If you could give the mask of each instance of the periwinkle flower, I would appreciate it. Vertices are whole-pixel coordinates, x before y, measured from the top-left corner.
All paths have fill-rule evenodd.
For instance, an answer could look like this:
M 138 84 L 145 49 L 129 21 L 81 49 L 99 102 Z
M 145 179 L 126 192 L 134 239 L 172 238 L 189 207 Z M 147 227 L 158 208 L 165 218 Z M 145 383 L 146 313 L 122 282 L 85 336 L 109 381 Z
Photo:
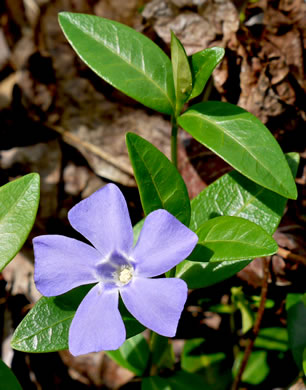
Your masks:
M 73 356 L 101 350 L 115 350 L 125 341 L 126 335 L 125 327 L 118 308 L 119 292 L 128 311 L 143 325 L 165 337 L 174 337 L 180 316 L 187 298 L 187 285 L 183 280 L 175 278 L 152 278 L 168 271 L 187 257 L 196 245 L 198 238 L 195 234 L 165 210 L 157 210 L 147 215 L 137 243 L 133 248 L 133 232 L 126 202 L 119 188 L 113 184 L 107 185 L 73 207 L 68 214 L 68 218 L 73 228 L 89 240 L 93 246 L 74 239 L 58 235 L 48 235 L 36 237 L 33 241 L 35 257 L 35 282 L 38 289 L 44 296 L 57 296 L 81 285 L 96 283 L 91 289 L 80 304 L 72 321 L 69 332 L 69 349 Z

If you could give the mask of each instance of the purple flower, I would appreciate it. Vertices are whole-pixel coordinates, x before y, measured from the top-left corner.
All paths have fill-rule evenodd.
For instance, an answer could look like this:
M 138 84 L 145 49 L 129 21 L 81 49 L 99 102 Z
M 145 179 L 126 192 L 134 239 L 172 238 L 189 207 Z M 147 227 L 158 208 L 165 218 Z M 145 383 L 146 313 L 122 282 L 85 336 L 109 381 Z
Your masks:
M 187 257 L 196 245 L 198 238 L 195 234 L 164 209 L 154 211 L 147 216 L 137 243 L 133 248 L 133 231 L 125 199 L 117 186 L 108 184 L 72 208 L 68 214 L 69 221 L 73 227 L 91 242 L 92 246 L 68 237 L 57 235 L 48 235 L 36 237 L 33 241 L 35 257 L 35 282 L 38 289 L 44 296 L 57 296 L 81 285 L 96 283 L 80 304 L 72 321 L 69 332 L 69 350 L 74 356 L 101 350 L 116 350 L 125 341 L 126 335 L 125 327 L 118 308 L 119 292 L 127 309 L 140 323 L 163 336 L 174 337 L 180 316 L 187 298 L 187 284 L 178 278 L 151 278 L 165 273 Z

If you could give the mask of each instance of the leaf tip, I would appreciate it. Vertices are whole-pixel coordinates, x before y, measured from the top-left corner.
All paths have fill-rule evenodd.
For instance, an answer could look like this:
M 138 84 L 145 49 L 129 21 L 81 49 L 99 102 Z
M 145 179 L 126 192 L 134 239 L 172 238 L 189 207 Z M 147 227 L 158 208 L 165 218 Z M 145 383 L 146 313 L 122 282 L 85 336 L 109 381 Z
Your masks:
M 126 144 L 128 145 L 132 143 L 134 139 L 135 140 L 137 138 L 142 138 L 140 137 L 136 134 L 132 132 L 127 132 L 125 137 L 126 139 Z
M 292 190 L 290 192 L 290 196 L 287 197 L 290 199 L 297 200 L 298 196 L 297 188 L 295 184 L 294 185 L 294 186 Z

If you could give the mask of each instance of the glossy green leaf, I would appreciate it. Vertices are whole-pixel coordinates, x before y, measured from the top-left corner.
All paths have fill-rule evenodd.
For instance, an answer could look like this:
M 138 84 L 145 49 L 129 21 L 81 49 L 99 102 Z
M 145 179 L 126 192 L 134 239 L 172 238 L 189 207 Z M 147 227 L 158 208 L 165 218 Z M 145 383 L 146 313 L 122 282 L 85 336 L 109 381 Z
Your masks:
M 196 230 L 199 240 L 197 245 L 194 250 L 188 258 L 188 260 L 209 262 L 233 260 L 249 259 L 266 256 L 273 254 L 277 251 L 278 247 L 274 239 L 264 230 L 259 226 L 243 218 L 232 216 L 221 216 L 209 220 L 205 222 Z
M 212 183 L 191 201 L 191 215 L 190 228 L 195 231 L 207 220 L 223 215 L 236 216 L 246 219 L 255 223 L 260 226 L 270 234 L 274 233 L 281 220 L 287 201 L 287 199 L 253 182 L 235 171 L 231 171 Z M 291 167 L 292 175 L 296 175 L 299 162 L 299 155 L 296 153 L 290 153 L 285 156 L 290 167 Z
M 14 258 L 23 245 L 31 230 L 34 223 L 39 203 L 40 191 L 40 180 L 39 175 L 35 173 L 31 173 L 12 182 L 8 183 L 0 188 L 0 271 Z
M 246 367 L 243 373 L 242 377 L 242 381 L 249 384 L 254 385 L 258 385 L 263 382 L 269 373 L 270 369 L 267 360 L 267 356 L 268 356 L 266 351 L 253 351 L 249 359 Z M 243 353 L 238 355 L 238 356 L 235 362 L 233 370 L 236 375 L 243 357 Z
M 287 319 L 287 324 L 289 345 L 296 363 L 301 371 L 303 368 L 303 354 L 306 347 L 306 308 L 303 301 L 303 294 L 292 293 L 287 295 L 286 301 Z
M 246 177 L 258 184 L 288 198 L 296 199 L 297 195 L 297 191 L 295 183 L 288 164 L 278 143 L 268 129 L 252 114 L 237 106 L 227 103 L 215 101 L 211 101 L 194 105 L 178 118 L 178 123 L 198 141 L 213 151 Z
M 203 380 L 200 376 L 183 371 L 179 371 L 170 377 L 164 378 L 157 376 L 144 378 L 142 382 L 141 390 L 184 390 L 188 389 L 197 390 L 201 390 L 205 389 L 205 384 Z
M 192 89 L 192 76 L 189 62 L 185 50 L 183 46 L 179 40 L 171 30 L 171 57 L 173 74 L 175 91 L 176 97 L 176 114 L 179 115 L 182 108 L 185 102 L 187 101 Z
M 191 69 L 193 78 L 193 88 L 189 100 L 196 97 L 201 94 L 207 82 L 213 71 L 223 58 L 225 53 L 224 49 L 220 47 L 212 47 L 193 54 L 190 58 Z
M 164 52 L 147 37 L 131 28 L 118 22 L 92 15 L 78 14 L 64 12 L 59 14 L 59 23 L 67 39 L 76 52 L 85 63 L 96 73 L 107 82 L 124 93 L 150 108 L 166 114 L 173 114 L 175 105 L 175 97 L 171 64 L 170 60 Z
M 303 354 L 303 370 L 305 376 L 306 374 L 306 349 L 305 347 Z
M 231 277 L 240 271 L 249 264 L 252 260 L 238 260 L 222 262 L 210 263 L 196 262 L 185 260 L 179 264 L 176 268 L 176 277 L 183 279 L 187 284 L 189 289 L 201 288 L 213 285 Z
M 22 390 L 22 388 L 19 382 L 14 374 L 8 366 L 0 359 L 0 388 L 4 390 Z
M 222 215 L 236 216 L 244 218 L 259 225 L 270 234 L 273 234 L 279 223 L 284 211 L 287 199 L 254 183 L 237 172 L 233 171 L 223 176 L 211 184 L 196 197 L 191 202 L 191 217 L 190 228 L 195 231 L 204 222 L 212 218 Z M 222 281 L 232 276 L 241 270 L 250 263 L 250 260 L 243 260 L 219 263 L 206 263 L 192 262 L 185 260 L 177 266 L 176 276 L 185 280 L 190 288 L 197 288 L 209 286 Z M 292 172 L 295 177 L 297 170 L 300 156 L 296 153 L 289 153 L 286 157 Z
M 286 352 L 288 349 L 288 334 L 287 329 L 278 327 L 272 327 L 268 328 L 262 328 L 259 333 L 255 341 L 255 347 L 258 348 L 270 350 Z
M 129 156 L 131 161 L 138 186 L 143 209 L 146 215 L 157 209 L 165 209 L 168 211 L 188 227 L 190 219 L 190 203 L 187 188 L 181 176 L 175 167 L 168 159 L 165 155 L 149 142 L 137 135 L 132 133 L 127 133 L 126 140 Z
M 79 287 L 67 293 L 57 297 L 42 297 L 36 304 L 19 325 L 15 331 L 12 339 L 11 344 L 14 349 L 26 352 L 51 352 L 66 349 L 68 348 L 68 334 L 70 325 L 77 308 L 84 297 L 92 286 L 88 285 Z M 127 337 L 131 337 L 143 331 L 144 327 L 140 324 L 132 317 L 121 303 L 120 307 L 120 311 L 126 327 Z
M 112 351 L 106 351 L 107 355 L 110 357 L 120 365 L 136 374 L 136 375 L 141 376 L 144 372 L 147 366 L 150 354 L 149 346 L 146 340 L 142 334 L 139 334 L 126 340 L 122 346 L 118 350 Z

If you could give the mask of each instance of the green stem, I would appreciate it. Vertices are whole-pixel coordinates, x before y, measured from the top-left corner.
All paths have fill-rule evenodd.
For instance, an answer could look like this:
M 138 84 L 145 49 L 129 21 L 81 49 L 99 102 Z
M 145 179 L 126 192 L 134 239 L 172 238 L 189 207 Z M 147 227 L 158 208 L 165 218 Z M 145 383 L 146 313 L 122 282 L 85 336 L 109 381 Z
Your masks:
M 172 116 L 171 119 L 172 128 L 171 137 L 171 158 L 172 162 L 177 169 L 177 140 L 178 126 L 177 121 L 175 116 Z
M 177 160 L 177 142 L 178 126 L 177 121 L 175 116 L 173 115 L 171 118 L 172 129 L 171 136 L 171 158 L 172 162 L 176 168 L 178 167 Z M 167 273 L 167 277 L 175 277 L 176 270 L 176 266 L 169 271 Z

